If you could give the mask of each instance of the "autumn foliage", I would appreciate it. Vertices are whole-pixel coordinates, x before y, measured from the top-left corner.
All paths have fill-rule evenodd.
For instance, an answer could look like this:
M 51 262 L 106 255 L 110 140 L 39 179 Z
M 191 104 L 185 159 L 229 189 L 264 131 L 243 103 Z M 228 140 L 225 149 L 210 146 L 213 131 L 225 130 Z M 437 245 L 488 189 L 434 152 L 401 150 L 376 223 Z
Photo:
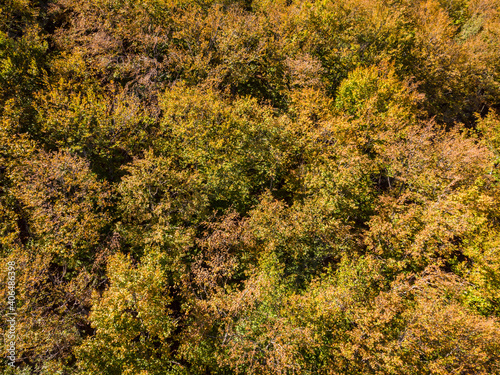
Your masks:
M 4 374 L 116 375 L 213 374 L 500 374 L 500 2 L 496 0 L 140 0 L 4 0 L 0 6 L 0 254 L 3 266 L 0 287 L 0 310 L 7 311 L 7 262 L 16 261 L 16 368 L 2 360 L 0 367 Z M 1 347 L 6 347 L 7 320 L 1 319 Z

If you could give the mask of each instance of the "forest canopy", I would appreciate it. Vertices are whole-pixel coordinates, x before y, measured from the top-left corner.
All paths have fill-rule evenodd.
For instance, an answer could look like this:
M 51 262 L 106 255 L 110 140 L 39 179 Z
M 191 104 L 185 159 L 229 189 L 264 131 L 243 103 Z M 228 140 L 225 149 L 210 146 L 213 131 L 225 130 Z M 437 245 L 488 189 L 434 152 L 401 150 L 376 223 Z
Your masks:
M 116 375 L 277 374 L 500 374 L 500 0 L 3 0 L 0 6 L 0 202 L 1 312 L 16 311 L 15 326 L 2 318 L 1 346 L 9 348 L 8 333 L 15 329 L 15 361 L 3 356 L 0 367 L 4 374 Z M 9 266 L 15 263 L 15 304 L 9 297 Z

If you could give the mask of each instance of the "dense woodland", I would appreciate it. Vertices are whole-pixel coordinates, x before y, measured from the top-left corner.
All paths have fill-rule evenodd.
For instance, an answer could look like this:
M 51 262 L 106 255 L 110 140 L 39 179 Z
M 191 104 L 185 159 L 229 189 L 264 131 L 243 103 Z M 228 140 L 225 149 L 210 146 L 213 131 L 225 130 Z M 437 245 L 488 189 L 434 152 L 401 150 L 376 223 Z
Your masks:
M 2 359 L 0 370 L 5 374 L 112 375 L 229 374 L 500 374 L 500 0 L 2 0 L 0 7 L 0 193 L 1 315 L 7 309 L 6 263 L 16 261 L 17 353 L 15 370 Z

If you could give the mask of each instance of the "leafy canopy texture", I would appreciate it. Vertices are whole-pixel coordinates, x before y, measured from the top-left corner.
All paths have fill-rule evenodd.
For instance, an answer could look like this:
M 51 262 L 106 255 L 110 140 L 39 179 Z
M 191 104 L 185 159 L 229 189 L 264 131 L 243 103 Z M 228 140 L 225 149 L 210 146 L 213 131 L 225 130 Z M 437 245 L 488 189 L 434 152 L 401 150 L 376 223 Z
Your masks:
M 0 362 L 0 373 L 15 375 L 205 375 L 322 374 L 339 375 L 500 374 L 500 0 L 52 0 L 6 0 L 0 3 L 0 255 L 2 259 L 0 314 L 16 309 L 15 360 Z M 2 347 L 9 348 L 11 324 L 5 316 L 0 322 Z M 15 262 L 15 302 L 9 302 L 9 285 L 8 262 Z

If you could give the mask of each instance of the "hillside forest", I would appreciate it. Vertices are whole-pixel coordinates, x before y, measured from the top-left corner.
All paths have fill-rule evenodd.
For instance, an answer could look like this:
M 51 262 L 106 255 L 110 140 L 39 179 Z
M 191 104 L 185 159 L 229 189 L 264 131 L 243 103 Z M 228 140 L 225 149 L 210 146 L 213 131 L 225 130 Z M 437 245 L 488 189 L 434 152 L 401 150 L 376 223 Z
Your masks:
M 0 255 L 1 373 L 9 375 L 108 375 L 409 374 L 500 374 L 500 0 L 2 0 L 0 6 Z M 9 362 L 7 333 L 15 331 L 15 360 Z M 7 311 L 16 311 L 15 326 L 5 317 Z

